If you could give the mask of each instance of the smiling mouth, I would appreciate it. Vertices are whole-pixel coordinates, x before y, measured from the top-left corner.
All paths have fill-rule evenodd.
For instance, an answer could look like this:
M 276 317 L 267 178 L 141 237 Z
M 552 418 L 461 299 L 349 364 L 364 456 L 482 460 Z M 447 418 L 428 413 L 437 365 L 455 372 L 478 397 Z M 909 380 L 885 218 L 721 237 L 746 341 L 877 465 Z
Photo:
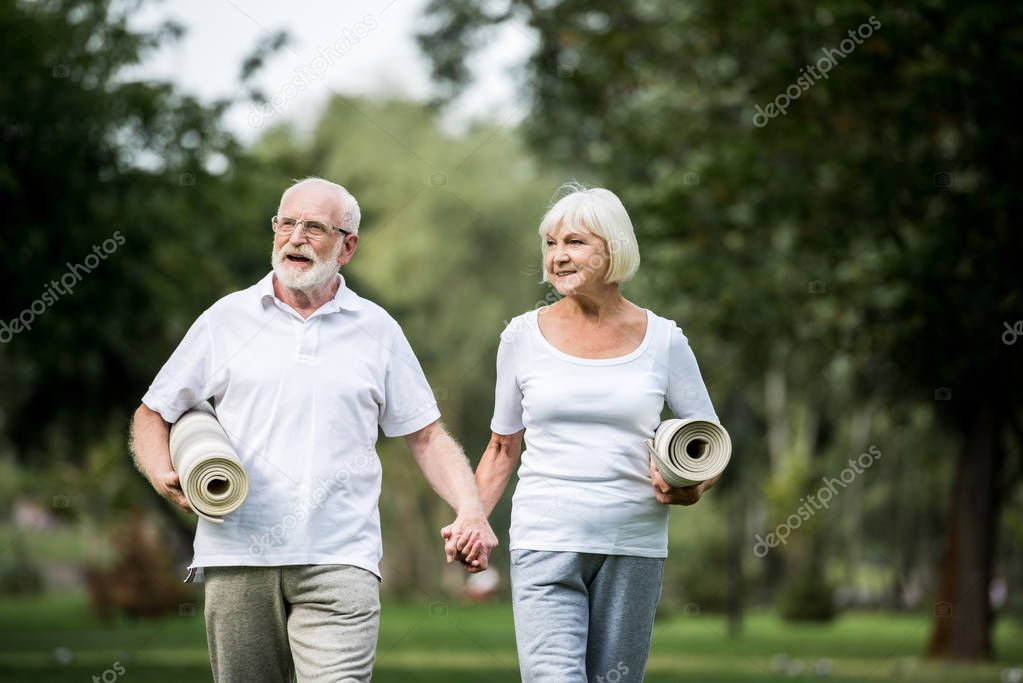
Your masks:
M 554 273 L 558 277 L 565 277 L 576 274 L 577 271 L 559 271 Z
M 296 254 L 289 254 L 285 256 L 285 260 L 294 263 L 311 263 L 311 260 L 307 257 Z

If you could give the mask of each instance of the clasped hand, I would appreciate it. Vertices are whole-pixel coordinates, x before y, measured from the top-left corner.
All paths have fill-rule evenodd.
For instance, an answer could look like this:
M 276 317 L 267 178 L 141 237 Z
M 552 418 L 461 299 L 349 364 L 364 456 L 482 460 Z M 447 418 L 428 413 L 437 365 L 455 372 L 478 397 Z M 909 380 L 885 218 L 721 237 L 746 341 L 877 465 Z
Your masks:
M 441 529 L 441 535 L 445 543 L 445 555 L 449 564 L 457 559 L 469 573 L 482 572 L 488 568 L 490 552 L 498 545 L 498 540 L 485 517 L 481 515 L 459 515 L 454 522 Z

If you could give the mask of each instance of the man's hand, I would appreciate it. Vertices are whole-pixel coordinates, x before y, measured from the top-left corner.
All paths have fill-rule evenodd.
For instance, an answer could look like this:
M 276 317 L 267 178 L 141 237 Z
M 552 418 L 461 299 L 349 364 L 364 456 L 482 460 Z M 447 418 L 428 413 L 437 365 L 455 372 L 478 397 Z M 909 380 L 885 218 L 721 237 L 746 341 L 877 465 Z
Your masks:
M 489 555 L 498 544 L 498 540 L 485 517 L 480 515 L 459 515 L 453 523 L 442 528 L 441 535 L 445 542 L 445 555 L 449 564 L 457 559 L 470 573 L 477 573 L 486 570 L 489 564 Z
M 162 497 L 175 504 L 186 512 L 193 512 L 181 488 L 178 472 L 171 470 L 153 476 L 152 483 L 156 490 Z
M 655 462 L 651 458 L 650 463 L 650 469 L 655 496 L 659 503 L 688 506 L 697 503 L 705 491 L 710 488 L 720 479 L 721 475 L 696 485 L 678 488 L 672 487 L 663 479 Z

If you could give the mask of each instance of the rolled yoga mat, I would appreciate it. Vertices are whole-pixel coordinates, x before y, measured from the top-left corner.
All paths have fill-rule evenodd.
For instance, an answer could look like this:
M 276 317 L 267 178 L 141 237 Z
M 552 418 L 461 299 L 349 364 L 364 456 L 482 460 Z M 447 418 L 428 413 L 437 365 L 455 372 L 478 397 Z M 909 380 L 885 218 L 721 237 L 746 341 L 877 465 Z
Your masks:
M 248 478 L 223 428 L 217 419 L 213 409 L 208 403 L 203 402 L 180 417 L 170 430 L 170 448 L 172 463 L 179 476 L 181 487 L 187 500 L 197 515 L 214 523 L 223 523 L 223 517 L 237 509 L 245 500 L 249 487 Z
M 727 467 L 731 454 L 731 440 L 726 430 L 720 424 L 702 419 L 691 418 L 687 419 L 672 419 L 662 422 L 655 431 L 654 439 L 645 441 L 665 482 L 676 488 L 694 485 L 718 476 Z

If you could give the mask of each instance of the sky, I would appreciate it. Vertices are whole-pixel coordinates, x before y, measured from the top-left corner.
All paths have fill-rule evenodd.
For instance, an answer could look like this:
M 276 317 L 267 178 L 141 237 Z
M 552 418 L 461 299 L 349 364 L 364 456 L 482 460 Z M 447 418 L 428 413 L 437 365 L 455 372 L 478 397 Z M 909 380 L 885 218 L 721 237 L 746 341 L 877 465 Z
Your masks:
M 238 74 L 243 60 L 263 38 L 280 29 L 288 30 L 293 41 L 269 60 L 255 80 L 270 101 L 264 106 L 247 105 L 231 108 L 224 121 L 243 141 L 251 141 L 270 125 L 286 119 L 304 127 L 312 124 L 330 94 L 400 95 L 423 100 L 432 92 L 428 62 L 417 47 L 413 35 L 426 24 L 422 12 L 427 0 L 295 0 L 291 3 L 265 0 L 170 0 L 147 3 L 131 20 L 135 29 L 151 28 L 170 18 L 187 28 L 184 38 L 153 53 L 142 65 L 128 72 L 128 76 L 170 80 L 206 101 L 243 93 Z M 487 39 L 485 48 L 469 61 L 476 82 L 449 110 L 444 124 L 455 130 L 477 117 L 505 120 L 516 116 L 517 73 L 536 41 L 523 25 L 508 25 Z

